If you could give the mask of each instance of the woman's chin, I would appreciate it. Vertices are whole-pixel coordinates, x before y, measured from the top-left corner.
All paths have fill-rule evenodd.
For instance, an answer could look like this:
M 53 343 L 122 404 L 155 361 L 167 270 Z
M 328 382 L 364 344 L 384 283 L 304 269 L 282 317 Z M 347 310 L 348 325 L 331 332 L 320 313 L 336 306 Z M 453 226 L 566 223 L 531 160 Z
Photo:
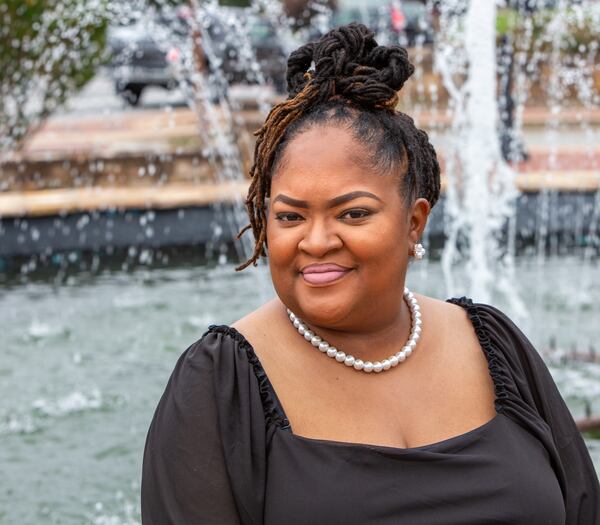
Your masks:
M 352 306 L 353 302 L 349 294 L 345 293 L 333 293 L 325 295 L 306 294 L 301 293 L 296 296 L 302 312 L 297 314 L 310 324 L 328 327 L 335 327 L 345 322 L 353 310 Z

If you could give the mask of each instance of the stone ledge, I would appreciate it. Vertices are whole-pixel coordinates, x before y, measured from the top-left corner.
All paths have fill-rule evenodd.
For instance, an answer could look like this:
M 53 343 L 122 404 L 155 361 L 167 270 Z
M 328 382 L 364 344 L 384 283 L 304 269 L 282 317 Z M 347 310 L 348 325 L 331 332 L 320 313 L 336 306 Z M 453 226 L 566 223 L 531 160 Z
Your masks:
M 113 209 L 173 209 L 190 206 L 204 206 L 224 202 L 235 202 L 245 197 L 249 182 L 248 180 L 234 182 L 212 183 L 208 182 L 194 183 L 171 183 L 162 185 L 131 187 L 104 187 L 66 188 L 0 192 L 0 217 L 42 216 L 63 215 L 76 212 Z M 515 186 L 524 193 L 534 193 L 544 190 L 564 192 L 594 192 L 600 190 L 600 171 L 548 171 L 517 173 Z M 442 176 L 442 192 L 445 188 L 445 178 Z

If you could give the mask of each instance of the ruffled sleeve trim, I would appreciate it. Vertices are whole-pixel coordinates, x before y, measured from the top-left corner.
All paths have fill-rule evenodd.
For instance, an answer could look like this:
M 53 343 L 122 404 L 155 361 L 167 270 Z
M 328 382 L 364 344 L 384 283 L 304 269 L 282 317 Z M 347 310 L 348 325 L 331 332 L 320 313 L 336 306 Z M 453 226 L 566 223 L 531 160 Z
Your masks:
M 464 308 L 474 328 L 477 338 L 487 358 L 489 371 L 494 384 L 496 398 L 494 403 L 497 412 L 500 413 L 504 411 L 506 401 L 509 399 L 510 395 L 507 385 L 511 381 L 510 376 L 499 356 L 503 354 L 499 346 L 499 342 L 494 338 L 490 337 L 490 334 L 481 318 L 477 305 L 469 298 L 464 297 L 447 299 L 447 302 L 455 304 Z
M 218 333 L 229 337 L 235 341 L 244 352 L 249 362 L 258 381 L 260 396 L 267 424 L 274 424 L 282 428 L 288 428 L 290 424 L 282 408 L 268 377 L 251 344 L 243 335 L 234 328 L 227 325 L 210 325 L 207 332 Z

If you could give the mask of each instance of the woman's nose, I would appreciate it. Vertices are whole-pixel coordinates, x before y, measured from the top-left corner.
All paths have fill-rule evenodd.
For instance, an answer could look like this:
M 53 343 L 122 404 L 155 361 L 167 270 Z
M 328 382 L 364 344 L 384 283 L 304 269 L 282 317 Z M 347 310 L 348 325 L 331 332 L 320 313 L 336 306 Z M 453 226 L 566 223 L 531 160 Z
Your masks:
M 319 221 L 313 220 L 308 223 L 303 236 L 298 245 L 298 249 L 315 257 L 322 256 L 330 251 L 340 248 L 343 244 L 342 240 L 332 226 L 323 221 Z

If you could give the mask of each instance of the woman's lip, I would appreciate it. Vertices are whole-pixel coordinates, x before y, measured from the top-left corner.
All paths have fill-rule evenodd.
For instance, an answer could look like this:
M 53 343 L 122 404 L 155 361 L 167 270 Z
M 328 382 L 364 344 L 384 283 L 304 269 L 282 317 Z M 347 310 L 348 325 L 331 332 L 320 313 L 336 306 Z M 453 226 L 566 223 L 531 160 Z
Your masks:
M 333 272 L 342 271 L 347 271 L 351 268 L 344 267 L 334 263 L 325 263 L 323 264 L 312 264 L 305 267 L 300 271 L 304 274 L 315 273 Z
M 302 273 L 302 275 L 305 281 L 311 284 L 325 284 L 330 283 L 339 279 L 347 274 L 352 270 L 348 269 L 340 270 L 334 270 L 322 272 Z

